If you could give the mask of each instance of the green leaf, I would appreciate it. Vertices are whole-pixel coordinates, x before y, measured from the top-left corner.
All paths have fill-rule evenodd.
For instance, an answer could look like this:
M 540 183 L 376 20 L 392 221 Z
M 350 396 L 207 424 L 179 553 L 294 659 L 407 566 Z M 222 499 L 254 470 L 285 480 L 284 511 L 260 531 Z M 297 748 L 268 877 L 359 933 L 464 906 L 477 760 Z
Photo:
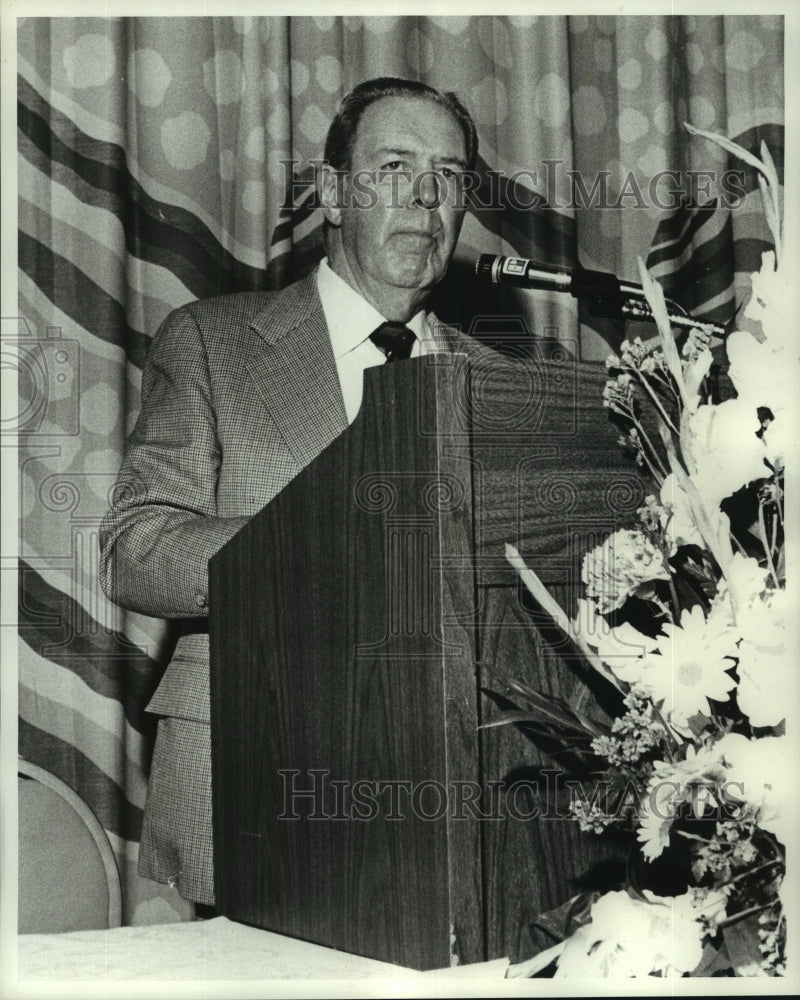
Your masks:
M 607 734 L 608 730 L 595 722 L 585 713 L 580 711 L 556 696 L 551 694 L 545 695 L 519 681 L 509 681 L 508 686 L 516 696 L 513 700 L 522 702 L 524 707 L 537 715 L 539 721 L 548 722 L 559 727 L 564 734 L 573 733 L 594 737 Z
M 699 713 L 688 718 L 687 722 L 693 736 L 698 739 L 706 732 L 711 722 L 711 719 Z
M 719 945 L 707 942 L 704 947 L 701 960 L 695 970 L 690 973 L 690 977 L 708 977 L 725 975 L 732 973 L 732 963 L 724 941 Z
M 760 152 L 762 157 L 764 174 L 770 186 L 771 191 L 777 193 L 780 188 L 780 184 L 776 168 L 773 159 L 765 142 L 762 140 L 760 147 Z
M 731 960 L 736 975 L 742 977 L 765 975 L 761 965 L 761 956 L 758 933 L 759 926 L 757 913 L 753 915 L 724 927 L 723 932 L 726 948 Z
M 677 568 L 691 578 L 712 587 L 715 591 L 718 584 L 717 577 L 709 563 L 704 560 L 703 564 L 699 563 L 692 557 L 686 557 L 679 563 Z
M 556 908 L 539 915 L 534 922 L 534 926 L 543 930 L 558 941 L 570 936 L 581 927 L 589 923 L 591 919 L 591 908 L 598 899 L 606 890 L 594 890 L 580 893 Z
M 778 556 L 775 564 L 777 577 L 781 585 L 785 585 L 786 579 L 786 568 L 785 545 L 781 545 L 779 549 Z
M 689 123 L 684 122 L 684 126 L 690 134 L 703 137 L 716 144 L 728 152 L 747 163 L 761 173 L 768 177 L 768 167 L 743 147 L 718 133 L 713 133 L 697 128 Z
M 543 735 L 552 738 L 556 737 L 562 740 L 580 738 L 589 739 L 592 734 L 578 730 L 573 726 L 568 726 L 535 711 L 515 710 L 509 710 L 480 725 L 479 729 L 489 729 L 511 724 L 525 724 L 535 727 Z
M 542 724 L 547 721 L 542 719 L 534 712 L 518 710 L 510 710 L 501 713 L 490 721 L 481 724 L 478 728 L 483 729 L 495 728 L 509 724 L 526 723 Z
M 506 559 L 516 570 L 531 595 L 582 653 L 590 665 L 618 690 L 622 690 L 619 683 L 613 674 L 591 650 L 583 638 L 577 631 L 568 616 L 554 599 L 536 573 L 527 566 L 519 552 L 507 542 L 505 548 Z

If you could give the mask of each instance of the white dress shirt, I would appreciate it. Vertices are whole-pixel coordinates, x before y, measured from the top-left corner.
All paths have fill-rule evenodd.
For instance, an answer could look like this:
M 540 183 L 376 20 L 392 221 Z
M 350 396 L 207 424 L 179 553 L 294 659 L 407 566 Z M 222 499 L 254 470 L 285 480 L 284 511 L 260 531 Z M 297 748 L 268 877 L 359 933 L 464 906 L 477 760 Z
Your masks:
M 317 275 L 317 286 L 329 332 L 346 411 L 348 422 L 352 423 L 360 408 L 363 391 L 363 373 L 366 368 L 386 363 L 386 356 L 369 338 L 371 333 L 387 320 L 353 288 L 330 268 L 326 257 L 320 263 Z M 412 347 L 411 356 L 416 357 L 436 350 L 435 343 L 425 312 L 420 310 L 405 323 L 417 337 Z

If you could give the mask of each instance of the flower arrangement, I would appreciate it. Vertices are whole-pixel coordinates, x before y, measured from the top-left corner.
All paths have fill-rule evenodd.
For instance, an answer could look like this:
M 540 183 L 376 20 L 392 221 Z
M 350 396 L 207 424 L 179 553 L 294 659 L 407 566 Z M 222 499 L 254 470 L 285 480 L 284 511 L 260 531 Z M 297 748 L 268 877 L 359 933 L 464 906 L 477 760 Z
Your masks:
M 714 975 L 782 975 L 785 971 L 786 922 L 781 895 L 790 825 L 790 769 L 785 766 L 792 687 L 785 563 L 784 474 L 792 443 L 792 419 L 798 363 L 793 321 L 789 314 L 790 282 L 784 271 L 776 170 L 764 144 L 759 159 L 727 139 L 686 126 L 755 166 L 775 250 L 763 254 L 745 315 L 760 326 L 760 334 L 738 329 L 725 339 L 733 398 L 715 402 L 709 380 L 712 358 L 708 335 L 694 329 L 678 349 L 661 292 L 640 261 L 641 282 L 658 328 L 657 340 L 624 342 L 619 356 L 610 356 L 604 402 L 624 429 L 621 441 L 654 485 L 632 526 L 616 531 L 582 560 L 584 594 L 571 621 L 513 547 L 506 553 L 532 594 L 596 670 L 619 691 L 620 713 L 605 732 L 593 721 L 585 726 L 583 754 L 597 780 L 589 795 L 571 804 L 574 817 L 584 830 L 600 833 L 612 826 L 627 829 L 644 868 L 669 855 L 682 858 L 685 879 L 677 895 L 658 895 L 629 878 L 626 885 L 570 903 L 564 940 L 516 970 L 516 975 L 533 975 L 555 962 L 554 977 Z M 517 707 L 491 723 L 542 723 L 542 698 L 521 685 L 515 686 Z M 574 751 L 575 725 L 568 734 Z

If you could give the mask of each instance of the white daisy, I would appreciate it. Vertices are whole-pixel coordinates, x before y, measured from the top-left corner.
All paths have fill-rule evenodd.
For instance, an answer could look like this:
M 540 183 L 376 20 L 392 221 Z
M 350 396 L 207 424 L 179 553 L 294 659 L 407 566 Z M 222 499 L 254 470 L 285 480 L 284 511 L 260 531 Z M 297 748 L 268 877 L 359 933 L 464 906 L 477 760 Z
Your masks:
M 681 616 L 680 625 L 668 624 L 664 625 L 664 634 L 656 637 L 656 650 L 643 658 L 640 682 L 656 703 L 663 701 L 663 712 L 678 730 L 685 732 L 689 718 L 698 713 L 711 716 L 709 700 L 724 701 L 736 683 L 728 671 L 735 665 L 731 660 L 737 656 L 736 643 L 738 636 L 721 615 L 706 618 L 700 605 L 689 610 L 685 609 Z
M 680 804 L 690 803 L 696 816 L 702 815 L 705 805 L 717 805 L 716 789 L 723 772 L 718 746 L 697 749 L 689 744 L 686 749 L 686 758 L 682 761 L 655 761 L 654 773 L 648 784 L 647 793 L 642 800 L 637 838 L 642 845 L 642 854 L 650 862 L 660 856 L 669 843 L 672 824 Z
M 655 640 L 641 633 L 627 622 L 612 628 L 600 614 L 597 602 L 590 600 L 578 599 L 578 612 L 573 624 L 577 634 L 581 636 L 589 648 L 596 651 L 596 657 L 609 667 L 619 679 L 631 685 L 637 683 L 640 675 L 643 654 L 656 648 Z

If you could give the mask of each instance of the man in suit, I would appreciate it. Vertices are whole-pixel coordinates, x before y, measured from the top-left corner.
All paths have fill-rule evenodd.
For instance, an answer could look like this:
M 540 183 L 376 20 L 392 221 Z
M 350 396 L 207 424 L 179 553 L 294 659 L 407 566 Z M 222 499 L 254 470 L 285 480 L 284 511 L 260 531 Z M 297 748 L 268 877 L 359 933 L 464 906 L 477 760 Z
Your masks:
M 460 182 L 477 160 L 475 124 L 456 98 L 415 82 L 385 78 L 358 85 L 343 101 L 329 131 L 318 189 L 324 217 L 326 257 L 313 274 L 278 293 L 243 293 L 195 302 L 170 314 L 156 335 L 143 373 L 141 414 L 130 438 L 111 508 L 101 528 L 101 574 L 105 591 L 115 603 L 147 615 L 175 620 L 177 640 L 169 666 L 148 708 L 160 717 L 148 791 L 140 853 L 141 874 L 174 885 L 185 898 L 213 906 L 208 647 L 208 560 L 353 420 L 359 409 L 364 368 L 391 360 L 433 351 L 471 350 L 469 339 L 442 327 L 422 306 L 447 270 L 465 214 Z

